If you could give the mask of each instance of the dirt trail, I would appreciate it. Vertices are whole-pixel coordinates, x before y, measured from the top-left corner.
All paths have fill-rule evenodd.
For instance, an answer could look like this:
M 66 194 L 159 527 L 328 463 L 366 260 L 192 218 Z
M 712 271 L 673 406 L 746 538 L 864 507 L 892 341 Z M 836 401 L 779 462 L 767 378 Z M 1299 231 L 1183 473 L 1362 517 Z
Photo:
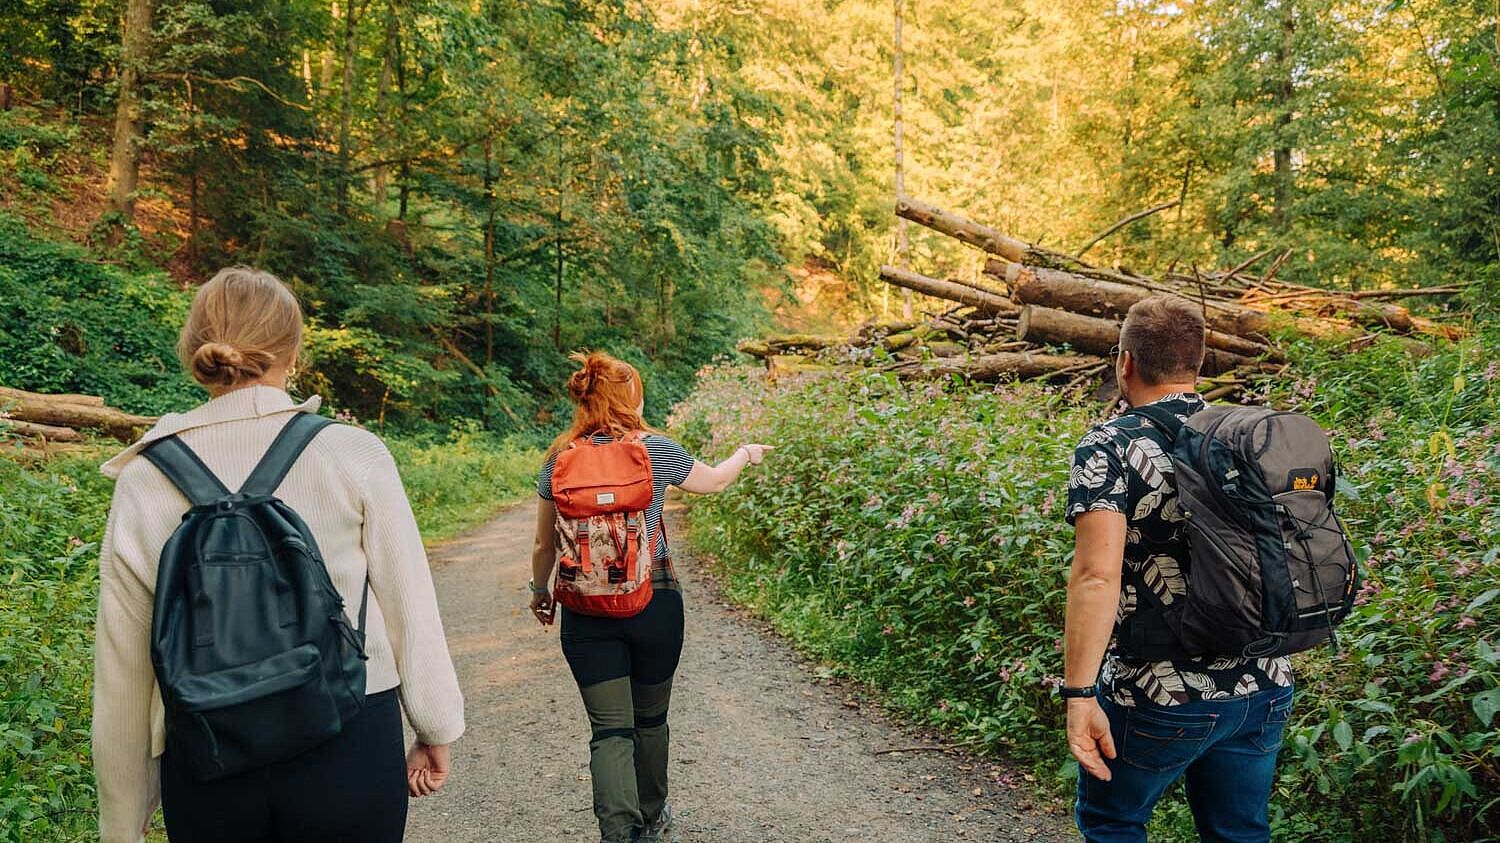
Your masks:
M 1066 818 L 1028 805 L 1024 791 L 992 765 L 938 753 L 876 753 L 929 743 L 888 723 L 875 706 L 852 699 L 848 690 L 817 680 L 782 642 L 716 600 L 704 577 L 686 556 L 677 563 L 688 601 L 687 643 L 673 698 L 672 787 L 679 843 L 839 843 L 981 841 L 1055 841 L 1075 839 Z M 543 631 L 524 609 L 534 509 L 523 505 L 433 553 L 438 596 L 467 702 L 468 732 L 455 748 L 454 777 L 443 793 L 413 802 L 407 839 L 419 843 L 550 843 L 554 841 L 598 841 L 588 782 L 587 719 L 560 652 L 555 629 Z

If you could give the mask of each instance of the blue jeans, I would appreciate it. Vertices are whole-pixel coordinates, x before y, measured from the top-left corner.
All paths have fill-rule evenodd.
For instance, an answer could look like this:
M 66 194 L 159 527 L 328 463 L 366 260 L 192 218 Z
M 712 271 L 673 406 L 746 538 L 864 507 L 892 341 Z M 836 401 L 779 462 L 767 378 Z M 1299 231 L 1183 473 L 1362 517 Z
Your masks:
M 1228 700 L 1195 702 L 1171 707 L 1153 706 L 1123 707 L 1101 697 L 1100 702 L 1108 718 L 1118 757 L 1105 761 L 1112 774 L 1111 782 L 1102 782 L 1081 769 L 1075 820 L 1089 843 L 1134 843 L 1147 840 L 1146 827 L 1156 803 L 1174 782 L 1185 774 L 1187 795 L 1200 839 L 1209 843 L 1266 843 L 1269 839 L 1268 802 L 1274 778 L 1276 759 L 1293 701 L 1292 687 L 1271 689 Z

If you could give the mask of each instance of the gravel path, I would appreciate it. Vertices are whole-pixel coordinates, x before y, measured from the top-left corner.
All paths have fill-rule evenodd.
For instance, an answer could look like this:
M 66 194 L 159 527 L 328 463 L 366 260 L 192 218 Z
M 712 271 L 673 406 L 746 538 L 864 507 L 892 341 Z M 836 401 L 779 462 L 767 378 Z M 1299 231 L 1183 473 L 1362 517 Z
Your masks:
M 893 725 L 856 690 L 820 679 L 778 639 L 715 598 L 715 588 L 687 557 L 676 563 L 688 600 L 687 643 L 674 694 L 672 780 L 679 843 L 839 843 L 975 841 L 1057 841 L 1075 839 L 1062 809 L 1032 804 L 1022 781 L 994 764 L 940 752 L 889 752 L 933 743 Z M 539 628 L 524 607 L 534 509 L 524 505 L 435 550 L 432 561 L 449 640 L 466 696 L 468 731 L 455 748 L 454 774 L 444 792 L 412 803 L 407 839 L 419 843 L 542 843 L 597 840 L 588 781 L 587 722 L 552 630 Z

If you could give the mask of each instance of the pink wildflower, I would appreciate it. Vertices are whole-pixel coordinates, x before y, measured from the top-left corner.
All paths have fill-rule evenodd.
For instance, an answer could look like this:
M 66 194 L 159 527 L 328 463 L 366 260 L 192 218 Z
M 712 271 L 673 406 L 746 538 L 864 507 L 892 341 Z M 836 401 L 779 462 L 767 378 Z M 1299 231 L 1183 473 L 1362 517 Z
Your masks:
M 1429 680 L 1435 683 L 1440 681 L 1449 674 L 1450 669 L 1441 659 L 1434 663 L 1433 669 L 1429 676 Z

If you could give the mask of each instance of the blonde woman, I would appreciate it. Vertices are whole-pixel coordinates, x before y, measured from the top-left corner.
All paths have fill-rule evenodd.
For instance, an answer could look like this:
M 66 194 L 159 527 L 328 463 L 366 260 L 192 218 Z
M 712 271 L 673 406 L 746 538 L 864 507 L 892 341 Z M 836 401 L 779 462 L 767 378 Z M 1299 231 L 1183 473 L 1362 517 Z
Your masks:
M 463 702 L 445 641 L 423 545 L 393 459 L 377 437 L 351 425 L 330 425 L 313 437 L 275 488 L 275 496 L 304 521 L 349 617 L 328 620 L 349 628 L 363 603 L 364 702 L 334 735 L 292 757 L 208 781 L 187 762 L 185 744 L 164 729 L 165 710 L 152 666 L 153 606 L 159 558 L 191 504 L 142 450 L 175 436 L 225 488 L 238 490 L 290 420 L 318 410 L 319 398 L 296 403 L 285 390 L 301 346 L 303 315 L 294 295 L 273 275 L 240 266 L 223 270 L 199 290 L 181 335 L 178 354 L 193 377 L 208 389 L 210 400 L 187 413 L 166 415 L 144 438 L 105 464 L 102 471 L 117 482 L 100 555 L 100 600 L 97 624 L 93 740 L 102 840 L 106 843 L 138 843 L 159 800 L 172 841 L 399 841 L 403 837 L 408 797 L 428 794 L 441 787 L 449 772 L 449 746 L 464 731 Z M 409 753 L 403 753 L 402 708 L 418 736 Z

